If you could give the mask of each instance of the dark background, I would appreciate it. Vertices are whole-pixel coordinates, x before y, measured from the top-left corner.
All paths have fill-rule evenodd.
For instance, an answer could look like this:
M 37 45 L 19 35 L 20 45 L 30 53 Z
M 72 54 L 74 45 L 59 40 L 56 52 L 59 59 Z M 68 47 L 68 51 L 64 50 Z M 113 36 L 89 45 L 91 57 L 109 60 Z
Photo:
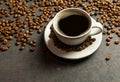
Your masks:
M 103 36 L 103 40 L 101 45 L 97 51 L 89 57 L 81 60 L 65 60 L 57 57 L 48 50 L 44 42 L 44 36 L 43 38 L 44 32 L 44 28 L 42 32 L 42 33 L 38 35 L 39 34 L 35 34 L 31 37 L 34 37 L 37 41 L 37 47 L 35 51 L 33 52 L 29 52 L 29 47 L 26 47 L 25 50 L 21 51 L 19 51 L 19 47 L 14 46 L 14 43 L 13 45 L 9 50 L 4 52 L 0 52 L 0 82 L 119 82 L 120 80 L 120 52 L 119 48 L 120 49 L 119 45 L 114 45 L 113 41 L 112 44 L 108 47 L 106 47 L 105 42 L 106 36 Z M 107 55 L 111 55 L 111 59 L 108 61 L 104 60 Z

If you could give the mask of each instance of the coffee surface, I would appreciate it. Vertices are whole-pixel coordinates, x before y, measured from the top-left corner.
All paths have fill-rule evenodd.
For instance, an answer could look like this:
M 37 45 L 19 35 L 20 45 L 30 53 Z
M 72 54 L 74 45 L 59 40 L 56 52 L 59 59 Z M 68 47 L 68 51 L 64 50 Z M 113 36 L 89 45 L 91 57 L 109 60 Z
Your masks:
M 87 30 L 89 26 L 89 21 L 85 16 L 79 15 L 71 15 L 69 16 L 64 18 L 60 20 L 58 24 L 59 24 L 59 27 L 61 31 L 65 34 L 69 36 L 76 36 L 81 34 Z

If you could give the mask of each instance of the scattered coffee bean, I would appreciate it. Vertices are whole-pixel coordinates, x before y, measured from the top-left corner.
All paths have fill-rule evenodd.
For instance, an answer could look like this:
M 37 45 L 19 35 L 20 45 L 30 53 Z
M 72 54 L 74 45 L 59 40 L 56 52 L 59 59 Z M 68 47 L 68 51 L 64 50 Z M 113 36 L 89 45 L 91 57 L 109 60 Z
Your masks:
M 21 50 L 22 50 L 26 47 L 22 46 L 18 49 Z
M 107 42 L 111 42 L 109 41 L 112 39 L 108 38 L 106 40 Z
M 31 47 L 30 50 L 31 52 L 35 51 L 35 47 Z
M 115 33 L 115 29 L 112 29 L 111 32 L 114 33 Z
M 119 36 L 117 37 L 120 37 L 120 33 L 116 34 Z
M 6 17 L 9 17 L 10 15 L 11 14 L 6 14 Z
M 16 42 L 15 44 L 17 47 L 20 43 L 21 42 Z
M 9 48 L 7 46 L 3 46 L 1 50 L 4 51 L 8 50 Z
M 112 39 L 113 37 L 112 33 L 111 35 L 108 36 L 108 38 Z
M 103 32 L 102 32 L 104 35 L 107 34 L 107 31 L 103 30 Z
M 107 35 L 110 35 L 110 31 L 107 31 Z
M 111 56 L 110 58 L 110 55 L 107 55 L 105 58 L 106 61 L 110 60 Z
M 0 4 L 2 4 L 2 1 L 0 1 Z
M 120 42 L 120 40 L 115 40 L 114 42 L 117 46 Z
M 4 44 L 7 44 L 8 42 L 7 38 L 6 40 L 5 38 L 3 41 Z
M 40 29 L 39 28 L 38 33 L 41 33 L 43 31 Z
M 110 42 L 106 42 L 106 46 L 109 46 L 110 44 Z

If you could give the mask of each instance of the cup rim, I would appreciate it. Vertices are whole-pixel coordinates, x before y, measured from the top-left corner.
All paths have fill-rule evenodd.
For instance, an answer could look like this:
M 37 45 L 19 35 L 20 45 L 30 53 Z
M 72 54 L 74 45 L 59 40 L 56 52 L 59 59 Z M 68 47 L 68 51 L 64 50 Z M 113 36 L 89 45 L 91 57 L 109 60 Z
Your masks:
M 78 38 L 84 36 L 89 33 L 92 28 L 91 25 L 92 25 L 92 21 L 90 15 L 85 11 L 79 8 L 68 8 L 64 9 L 58 12 L 53 19 L 53 28 L 55 32 L 62 36 L 66 38 Z M 56 25 L 54 23 L 57 16 L 62 12 L 68 10 L 73 10 L 73 9 L 82 11 L 84 13 L 87 15 L 90 23 L 89 28 L 81 34 L 76 36 L 71 36 L 65 35 L 60 32 L 56 29 Z

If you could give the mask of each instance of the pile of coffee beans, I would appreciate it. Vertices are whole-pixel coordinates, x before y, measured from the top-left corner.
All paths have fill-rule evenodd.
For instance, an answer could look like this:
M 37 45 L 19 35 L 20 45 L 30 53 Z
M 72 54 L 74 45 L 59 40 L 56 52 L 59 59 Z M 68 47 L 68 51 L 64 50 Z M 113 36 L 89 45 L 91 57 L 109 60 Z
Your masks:
M 51 30 L 49 37 L 53 40 L 55 46 L 58 48 L 67 52 L 72 51 L 79 51 L 83 50 L 92 44 L 96 39 L 94 38 L 89 37 L 82 43 L 78 45 L 67 45 L 63 43 L 60 41 L 59 40 L 56 36 L 53 30 L 53 26 L 52 25 Z
M 41 33 L 42 29 L 42 27 L 45 27 L 48 22 L 54 17 L 57 12 L 63 9 L 68 8 L 74 7 L 75 8 L 81 7 L 82 8 L 86 11 L 92 16 L 95 16 L 97 21 L 103 24 L 104 25 L 104 29 L 103 34 L 107 35 L 108 36 L 106 39 L 106 45 L 109 46 L 112 39 L 113 37 L 117 35 L 119 37 L 120 37 L 120 28 L 119 30 L 120 22 L 120 0 L 1 0 L 0 3 L 0 49 L 1 51 L 5 51 L 9 49 L 12 46 L 10 42 L 13 40 L 16 40 L 15 45 L 18 46 L 18 45 L 20 46 L 20 50 L 22 50 L 24 49 L 26 45 L 27 45 L 31 46 L 30 51 L 34 51 L 37 43 L 37 41 L 31 38 L 31 34 L 32 36 L 35 32 L 40 33 Z M 113 42 L 117 45 L 118 45 L 120 40 L 119 41 L 119 38 Z
M 117 36 L 118 37 L 114 42 L 114 44 L 118 45 L 120 41 L 119 36 L 120 38 L 120 27 L 119 29 L 120 23 L 120 11 L 119 13 L 120 9 L 120 0 L 98 0 L 100 1 L 96 0 L 89 0 L 88 3 L 87 3 L 82 4 L 83 9 L 87 11 L 89 13 L 90 13 L 91 16 L 95 16 L 97 21 L 104 25 L 104 29 L 103 34 L 107 36 L 106 41 L 106 46 L 109 46 L 111 42 L 112 39 Z M 85 1 L 87 2 L 87 0 L 84 0 L 85 3 Z

